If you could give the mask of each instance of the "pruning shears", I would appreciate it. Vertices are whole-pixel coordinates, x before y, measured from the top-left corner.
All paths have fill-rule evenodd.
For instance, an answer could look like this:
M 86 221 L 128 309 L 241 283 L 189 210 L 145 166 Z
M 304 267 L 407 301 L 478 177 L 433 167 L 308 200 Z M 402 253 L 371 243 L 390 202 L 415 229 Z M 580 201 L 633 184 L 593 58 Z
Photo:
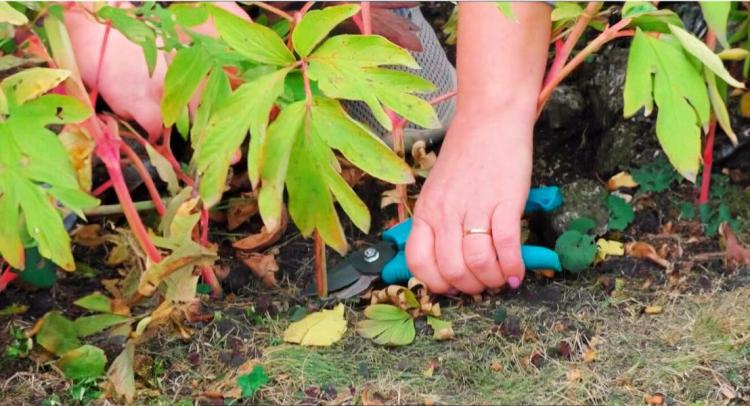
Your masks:
M 408 268 L 404 249 L 412 226 L 412 220 L 408 219 L 383 232 L 380 242 L 374 245 L 349 254 L 335 266 L 327 271 L 328 292 L 335 298 L 346 299 L 363 292 L 377 279 L 382 279 L 386 284 L 405 283 L 413 276 Z M 525 207 L 524 214 L 553 211 L 563 204 L 562 194 L 558 186 L 531 188 Z M 549 248 L 531 245 L 522 245 L 521 252 L 525 267 L 530 270 L 539 269 L 552 269 L 558 272 L 562 270 L 558 254 Z M 305 294 L 312 295 L 316 292 L 314 284 L 305 289 Z

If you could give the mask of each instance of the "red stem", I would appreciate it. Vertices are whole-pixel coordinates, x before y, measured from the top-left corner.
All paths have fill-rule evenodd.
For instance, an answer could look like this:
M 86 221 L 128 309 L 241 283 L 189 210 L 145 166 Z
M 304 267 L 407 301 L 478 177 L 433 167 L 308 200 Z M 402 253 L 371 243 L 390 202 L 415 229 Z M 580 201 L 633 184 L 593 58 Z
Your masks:
M 18 277 L 16 273 L 11 271 L 11 267 L 9 266 L 8 265 L 0 277 L 0 292 L 4 291 L 10 283 Z
M 361 2 L 361 7 L 360 11 L 362 18 L 362 26 L 361 31 L 366 35 L 370 35 L 372 32 L 371 5 L 372 4 L 368 1 Z
M 122 150 L 128 158 L 130 162 L 135 168 L 138 173 L 143 180 L 152 201 L 154 202 L 157 213 L 161 216 L 165 215 L 166 209 L 156 186 L 153 180 L 141 159 L 130 146 L 123 142 L 120 145 Z
M 300 14 L 303 15 L 307 13 L 312 7 L 315 3 L 314 1 L 309 1 L 305 3 L 305 4 L 300 10 Z
M 545 87 L 558 74 L 565 64 L 578 41 L 588 25 L 591 19 L 599 10 L 603 4 L 602 2 L 590 2 L 576 22 L 561 48 L 556 52 L 555 57 L 544 81 Z
M 710 190 L 712 166 L 716 124 L 717 124 L 715 116 L 712 114 L 707 135 L 703 158 L 704 163 L 702 173 L 702 178 L 699 199 L 698 203 L 702 205 L 708 203 Z M 708 30 L 705 40 L 706 45 L 712 50 L 714 49 L 716 40 L 715 34 L 712 30 Z
M 107 180 L 92 191 L 92 195 L 95 196 L 99 196 L 108 190 L 112 187 L 112 181 L 113 180 L 109 179 Z

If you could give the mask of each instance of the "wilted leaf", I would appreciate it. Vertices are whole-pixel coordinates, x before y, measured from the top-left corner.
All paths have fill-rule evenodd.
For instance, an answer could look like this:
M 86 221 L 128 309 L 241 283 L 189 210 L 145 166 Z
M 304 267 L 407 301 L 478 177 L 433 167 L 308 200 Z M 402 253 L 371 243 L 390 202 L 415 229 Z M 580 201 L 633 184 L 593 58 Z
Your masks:
M 89 378 L 97 378 L 103 374 L 105 370 L 105 365 L 107 360 L 104 351 L 97 347 L 87 344 L 67 352 L 63 354 L 57 364 L 64 373 L 66 377 L 72 380 L 79 380 Z
M 415 163 L 415 173 L 420 176 L 424 177 L 428 176 L 437 159 L 437 157 L 434 151 L 427 153 L 426 150 L 426 143 L 422 139 L 413 144 L 411 153 Z
M 210 266 L 217 256 L 214 252 L 191 241 L 188 241 L 178 247 L 168 256 L 158 263 L 152 264 L 141 276 L 138 288 L 138 292 L 145 296 L 149 296 L 153 294 L 164 279 L 173 273 L 184 268 L 192 268 L 196 266 L 203 265 Z
M 251 372 L 237 377 L 236 382 L 241 390 L 242 398 L 247 399 L 252 398 L 257 390 L 269 382 L 269 378 L 264 369 L 261 365 L 255 365 Z
M 452 328 L 452 323 L 447 321 L 442 320 L 431 316 L 427 316 L 427 322 L 433 329 L 433 338 L 439 341 L 446 340 L 454 338 L 455 334 Z
M 113 388 L 118 395 L 123 396 L 128 403 L 132 403 L 135 395 L 135 383 L 133 366 L 134 358 L 134 344 L 129 343 L 118 357 L 114 360 L 107 373 L 107 377 Z
M 86 224 L 84 225 L 78 225 L 71 233 L 72 240 L 74 244 L 91 248 L 94 248 L 100 246 L 106 242 L 107 238 L 100 233 L 101 228 L 101 224 Z
M 246 251 L 257 251 L 268 247 L 275 243 L 279 240 L 286 230 L 288 225 L 288 215 L 286 210 L 282 209 L 280 221 L 277 228 L 269 232 L 265 226 L 261 229 L 260 233 L 252 234 L 233 243 L 233 247 L 239 250 Z
M 562 234 L 557 240 L 555 247 L 555 251 L 559 254 L 561 263 L 564 268 L 572 272 L 579 272 L 585 269 L 594 262 L 597 248 L 592 237 L 577 231 L 569 230 Z
M 314 346 L 329 346 L 341 339 L 347 328 L 344 313 L 345 308 L 343 304 L 338 304 L 333 310 L 322 310 L 308 315 L 301 320 L 293 323 L 285 330 L 283 338 L 285 342 Z
M 92 187 L 92 156 L 95 145 L 94 141 L 83 127 L 75 124 L 67 124 L 59 135 L 59 139 L 67 151 L 76 174 L 81 189 L 85 191 L 90 191 Z
M 651 260 L 653 262 L 665 268 L 670 268 L 670 262 L 660 256 L 652 245 L 644 242 L 634 242 L 626 245 L 625 247 L 625 251 L 627 255 L 638 258 Z
M 250 268 L 254 276 L 260 279 L 266 287 L 272 287 L 276 286 L 276 273 L 279 269 L 278 265 L 273 254 L 263 254 L 253 253 L 246 256 L 241 256 L 240 259 L 244 263 Z
M 363 313 L 367 319 L 357 323 L 356 329 L 357 333 L 366 338 L 372 339 L 376 344 L 385 345 L 408 345 L 414 340 L 416 333 L 413 320 L 408 313 L 398 307 L 386 304 L 377 304 L 368 306 Z
M 616 241 L 612 241 L 601 238 L 596 241 L 597 247 L 596 262 L 600 262 L 606 259 L 607 256 L 624 256 L 624 247 L 623 243 Z
M 73 322 L 77 335 L 82 338 L 95 334 L 115 325 L 120 324 L 128 320 L 128 317 L 112 314 L 98 314 L 96 315 L 80 317 Z
M 74 323 L 67 319 L 59 311 L 53 311 L 46 314 L 42 319 L 37 322 L 38 327 L 35 326 L 37 343 L 43 347 L 48 351 L 57 355 L 61 355 L 80 346 L 81 345 L 78 339 Z
M 638 186 L 638 184 L 628 172 L 622 171 L 611 177 L 607 183 L 607 190 L 612 191 L 622 188 L 633 188 Z

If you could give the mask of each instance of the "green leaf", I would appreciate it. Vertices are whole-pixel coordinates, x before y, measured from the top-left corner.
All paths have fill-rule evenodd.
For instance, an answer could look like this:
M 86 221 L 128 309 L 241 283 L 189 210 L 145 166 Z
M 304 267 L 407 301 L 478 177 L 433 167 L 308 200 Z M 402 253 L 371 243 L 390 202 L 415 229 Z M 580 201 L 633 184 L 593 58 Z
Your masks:
M 109 381 L 118 395 L 123 396 L 128 403 L 132 403 L 135 395 L 135 383 L 133 366 L 134 360 L 134 350 L 135 345 L 132 343 L 128 343 L 125 348 L 112 363 L 107 373 L 107 377 Z
M 193 125 L 191 129 L 191 143 L 194 150 L 197 150 L 199 145 L 201 144 L 205 135 L 205 129 L 210 117 L 222 102 L 228 99 L 232 92 L 229 81 L 223 69 L 213 69 L 208 77 L 206 86 L 201 96 L 200 103 L 195 114 Z
M 383 107 L 388 107 L 415 124 L 429 128 L 438 128 L 440 123 L 434 110 L 429 103 L 409 93 L 426 91 L 425 80 L 417 76 L 402 72 L 396 73 L 377 67 L 381 65 L 400 65 L 414 68 L 418 67 L 411 54 L 380 36 L 354 35 L 340 35 L 327 39 L 309 58 L 310 63 L 308 71 L 310 78 L 317 81 L 322 92 L 332 98 L 364 101 L 369 106 L 378 122 L 386 129 L 391 130 L 391 122 Z
M 236 381 L 242 392 L 243 399 L 249 399 L 253 397 L 258 390 L 269 382 L 269 378 L 264 369 L 261 365 L 255 365 L 250 373 L 238 376 Z
M 25 126 L 30 126 L 39 127 L 51 124 L 64 124 L 81 122 L 91 116 L 92 112 L 86 105 L 72 97 L 54 94 L 48 94 L 11 109 L 12 120 Z
M 585 269 L 593 263 L 597 251 L 597 247 L 592 237 L 577 231 L 566 231 L 556 240 L 555 250 L 560 257 L 561 263 L 564 268 L 572 272 L 579 272 Z
M 12 266 L 17 269 L 24 269 L 24 247 L 19 233 L 20 227 L 19 204 L 13 187 L 4 187 L 0 182 L 0 191 L 4 192 L 0 196 L 0 227 L 0 256 Z
M 558 21 L 570 19 L 574 19 L 581 15 L 583 8 L 578 4 L 574 2 L 556 2 L 555 7 L 551 14 L 551 21 Z
M 700 60 L 706 67 L 712 71 L 723 80 L 730 85 L 737 88 L 745 88 L 744 84 L 733 78 L 726 69 L 720 58 L 701 41 L 680 27 L 669 25 L 670 29 L 672 33 L 681 43 L 685 50 Z
M 307 12 L 296 27 L 292 35 L 292 41 L 294 48 L 300 56 L 304 57 L 308 56 L 317 45 L 339 24 L 359 11 L 359 5 L 348 4 L 348 5 L 331 6 L 320 10 L 315 10 Z
M 111 313 L 111 299 L 104 295 L 100 293 L 96 292 L 83 297 L 79 299 L 74 302 L 75 305 L 85 309 L 97 312 L 107 313 Z
M 28 181 L 21 179 L 15 179 L 15 185 L 22 210 L 25 214 L 26 228 L 30 236 L 37 242 L 39 251 L 44 257 L 49 258 L 63 269 L 70 271 L 74 270 L 75 266 L 70 247 L 70 240 L 59 214 L 37 186 Z
M 709 28 L 713 31 L 721 45 L 725 48 L 729 48 L 729 44 L 727 40 L 727 26 L 729 14 L 732 6 L 729 1 L 714 1 L 710 2 L 699 2 L 704 18 Z
M 501 13 L 507 18 L 512 21 L 517 21 L 517 19 L 514 13 L 512 6 L 513 2 L 501 1 L 497 1 L 496 4 Z
M 75 380 L 90 378 L 96 378 L 102 376 L 105 370 L 105 366 L 107 361 L 106 356 L 103 350 L 95 346 L 86 344 L 82 346 L 67 352 L 61 356 L 58 365 L 68 379 Z
M 577 231 L 581 233 L 586 233 L 596 227 L 596 221 L 588 217 L 581 217 L 574 220 L 568 225 L 567 230 Z
M 313 102 L 311 113 L 311 125 L 313 132 L 329 146 L 339 151 L 353 164 L 369 174 L 384 181 L 395 184 L 403 184 L 415 182 L 409 166 L 400 158 L 378 137 L 373 134 L 365 127 L 348 116 L 339 102 L 328 98 L 316 97 Z
M 240 146 L 249 129 L 252 135 L 248 155 L 248 170 L 251 180 L 259 178 L 260 158 L 260 150 L 264 142 L 267 122 L 271 108 L 283 90 L 284 78 L 290 69 L 282 69 L 273 73 L 265 75 L 251 82 L 242 85 L 212 114 L 206 127 L 206 134 L 196 154 L 197 169 L 201 175 L 200 193 L 207 207 L 211 207 L 219 201 L 224 189 L 231 157 Z
M 97 13 L 100 18 L 111 21 L 112 27 L 116 29 L 132 42 L 138 45 L 142 48 L 146 62 L 148 67 L 149 75 L 152 75 L 156 65 L 157 50 L 156 45 L 156 36 L 153 30 L 147 24 L 140 20 L 129 15 L 126 9 L 108 6 L 103 6 Z
M 53 311 L 47 313 L 39 322 L 41 326 L 36 334 L 36 342 L 48 351 L 57 355 L 61 355 L 81 346 L 77 336 L 74 324 L 57 311 Z
M 410 344 L 414 340 L 416 333 L 413 320 L 408 313 L 393 305 L 381 304 L 368 306 L 365 310 L 365 315 L 368 319 L 358 322 L 356 326 L 356 332 L 365 338 L 371 339 L 377 344 L 398 346 Z
M 433 339 L 440 341 L 450 339 L 454 337 L 454 332 L 452 328 L 452 323 L 432 316 L 427 316 L 427 323 L 432 327 L 433 331 Z
M 95 334 L 112 326 L 128 321 L 128 317 L 120 315 L 110 314 L 96 314 L 98 315 L 85 316 L 77 318 L 73 323 L 75 327 L 76 333 L 81 338 Z
M 717 121 L 724 132 L 730 139 L 735 146 L 738 142 L 737 137 L 731 126 L 731 120 L 724 99 L 720 93 L 717 84 L 715 74 L 707 69 L 704 68 L 704 77 L 708 86 L 708 91 L 711 102 L 712 108 L 716 117 Z
M 52 187 L 47 191 L 65 206 L 74 211 L 80 218 L 85 219 L 85 214 L 81 211 L 84 209 L 96 207 L 100 204 L 100 200 L 78 189 L 74 189 L 61 187 Z
M 175 16 L 177 24 L 184 27 L 192 27 L 200 25 L 207 21 L 209 14 L 207 8 L 202 4 L 193 4 L 171 3 L 169 9 Z
M 178 51 L 168 68 L 164 81 L 164 96 L 161 103 L 161 110 L 165 127 L 172 126 L 188 103 L 203 79 L 210 71 L 212 63 L 208 55 L 200 44 L 194 44 L 193 46 L 184 48 Z
M 0 2 L 0 23 L 7 23 L 13 25 L 23 25 L 29 22 L 28 18 L 22 13 L 11 6 L 10 3 Z
M 25 250 L 25 266 L 19 274 L 19 279 L 35 287 L 43 289 L 48 289 L 52 287 L 56 281 L 56 266 L 50 261 L 40 256 L 37 247 L 30 247 Z
M 643 14 L 653 12 L 658 10 L 651 2 L 647 1 L 626 1 L 622 7 L 621 12 L 622 18 L 632 18 Z
M 656 8 L 649 11 L 644 8 L 637 11 L 633 10 L 630 14 L 631 23 L 628 26 L 632 28 L 638 28 L 647 32 L 670 33 L 669 25 L 673 25 L 682 27 L 683 25 L 682 21 L 679 16 L 671 10 L 665 9 L 657 10 Z
M 22 104 L 29 100 L 34 99 L 51 90 L 68 78 L 71 73 L 67 70 L 36 67 L 22 70 L 2 80 L 0 85 L 7 96 L 13 100 L 18 104 Z
M 669 189 L 677 178 L 677 175 L 670 165 L 660 156 L 657 160 L 632 171 L 633 178 L 639 185 L 641 191 L 646 192 L 654 192 L 659 193 Z
M 222 39 L 239 53 L 252 60 L 261 63 L 275 65 L 287 65 L 293 63 L 295 59 L 291 52 L 287 49 L 282 39 L 271 29 L 263 25 L 247 21 L 227 11 L 216 6 L 212 6 L 209 11 L 213 17 L 217 29 Z
M 287 175 L 292 147 L 296 139 L 300 137 L 300 133 L 303 129 L 303 124 L 306 117 L 306 107 L 304 101 L 299 101 L 286 107 L 269 127 L 267 136 L 263 146 L 263 160 L 260 175 L 262 183 L 258 201 L 260 214 L 264 222 L 269 229 L 274 229 L 278 224 L 280 218 L 284 184 Z
M 670 161 L 681 175 L 694 182 L 700 163 L 700 144 L 701 126 L 707 126 L 710 112 L 710 105 L 705 84 L 700 74 L 681 51 L 671 45 L 645 34 L 638 28 L 631 46 L 624 91 L 624 116 L 629 117 L 642 107 L 646 108 L 647 114 L 652 110 L 654 100 L 659 108 L 656 126 L 657 137 Z M 650 97 L 653 88 L 653 101 Z
M 633 209 L 625 200 L 618 196 L 614 195 L 609 195 L 607 199 L 607 206 L 610 211 L 610 218 L 608 224 L 608 228 L 611 230 L 621 231 L 625 230 L 634 219 L 634 213 Z

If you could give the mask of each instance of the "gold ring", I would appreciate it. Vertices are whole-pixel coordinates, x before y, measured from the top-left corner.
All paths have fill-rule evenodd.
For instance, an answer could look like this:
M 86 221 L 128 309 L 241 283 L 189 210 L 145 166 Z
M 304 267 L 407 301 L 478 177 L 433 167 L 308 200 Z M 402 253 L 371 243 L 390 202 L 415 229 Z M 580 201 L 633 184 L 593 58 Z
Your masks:
M 476 234 L 482 234 L 491 235 L 491 231 L 490 229 L 480 228 L 470 228 L 465 231 L 466 236 L 467 235 Z

